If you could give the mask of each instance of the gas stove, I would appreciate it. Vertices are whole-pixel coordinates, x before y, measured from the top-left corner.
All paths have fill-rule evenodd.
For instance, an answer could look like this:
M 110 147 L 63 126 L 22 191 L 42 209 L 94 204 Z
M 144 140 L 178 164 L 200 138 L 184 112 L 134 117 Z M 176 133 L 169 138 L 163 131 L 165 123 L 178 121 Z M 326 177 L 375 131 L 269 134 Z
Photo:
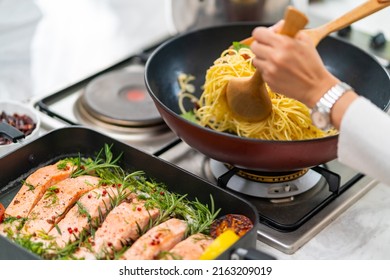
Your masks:
M 94 129 L 171 163 L 201 178 L 241 196 L 251 202 L 258 210 L 260 218 L 258 229 L 258 240 L 286 254 L 293 254 L 372 188 L 371 180 L 334 160 L 323 165 L 296 173 L 278 174 L 261 174 L 247 170 L 240 170 L 206 157 L 180 140 L 163 122 L 149 97 L 143 82 L 144 63 L 156 46 L 153 46 L 65 89 L 32 101 L 35 108 L 40 112 L 43 129 L 47 131 L 69 125 L 83 125 Z M 331 36 L 338 36 L 366 50 L 370 48 L 371 36 L 355 30 L 347 29 Z M 385 67 L 389 67 L 389 44 L 371 51 Z

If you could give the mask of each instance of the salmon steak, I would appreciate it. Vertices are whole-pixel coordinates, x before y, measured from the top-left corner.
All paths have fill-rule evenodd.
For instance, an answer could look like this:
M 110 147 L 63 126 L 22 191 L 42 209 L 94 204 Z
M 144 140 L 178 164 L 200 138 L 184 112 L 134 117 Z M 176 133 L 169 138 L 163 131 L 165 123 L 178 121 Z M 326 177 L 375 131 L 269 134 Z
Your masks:
M 134 198 L 131 202 L 124 201 L 116 207 L 109 213 L 99 229 L 96 232 L 93 239 L 91 249 L 93 256 L 85 250 L 81 250 L 75 254 L 79 258 L 105 258 L 107 254 L 109 255 L 116 251 L 120 250 L 125 246 L 137 240 L 142 233 L 158 216 L 160 212 L 158 209 L 154 208 L 148 209 L 145 205 L 144 201 L 140 201 Z
M 93 176 L 84 175 L 74 178 L 68 178 L 48 188 L 44 194 L 43 198 L 37 203 L 28 216 L 28 218 L 22 230 L 23 233 L 28 234 L 33 234 L 40 231 L 47 233 L 54 227 L 54 225 L 59 223 L 69 210 L 78 200 L 83 194 L 98 187 L 101 178 Z
M 176 260 L 198 260 L 208 246 L 212 243 L 214 239 L 207 235 L 200 233 L 191 235 L 184 240 L 175 245 L 171 250 L 164 252 L 159 253 L 159 259 Z
M 164 251 L 168 251 L 174 247 L 179 242 L 184 239 L 187 228 L 187 223 L 184 221 L 176 218 L 172 218 L 152 228 L 143 235 L 128 249 L 124 253 L 121 257 L 121 259 L 128 260 L 152 260 L 157 258 L 158 254 Z
M 74 206 L 69 211 L 66 215 L 48 234 L 55 237 L 55 241 L 59 247 L 63 247 L 70 242 L 74 242 L 78 238 L 80 233 L 84 230 L 90 231 L 92 228 L 96 228 L 100 225 L 101 221 L 113 207 L 111 203 L 114 198 L 118 196 L 118 188 L 112 187 L 101 187 L 103 186 L 93 189 L 84 194 Z
M 6 209 L 5 214 L 6 217 L 20 217 L 24 218 L 28 216 L 30 212 L 42 197 L 49 187 L 65 179 L 70 177 L 75 167 L 70 163 L 64 161 L 60 161 L 54 164 L 46 166 L 40 168 L 26 178 L 21 188 Z

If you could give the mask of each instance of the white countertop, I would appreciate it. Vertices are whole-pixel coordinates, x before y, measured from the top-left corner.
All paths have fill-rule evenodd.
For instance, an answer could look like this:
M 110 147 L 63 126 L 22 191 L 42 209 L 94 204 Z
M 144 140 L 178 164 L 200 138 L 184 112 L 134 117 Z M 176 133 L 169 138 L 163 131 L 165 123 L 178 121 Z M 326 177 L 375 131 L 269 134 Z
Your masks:
M 317 235 L 292 255 L 285 254 L 272 248 L 267 245 L 258 243 L 257 248 L 269 253 L 279 259 L 288 260 L 290 259 L 301 260 L 390 260 L 390 187 L 386 185 L 379 183 L 362 198 L 343 213 Z
M 34 96 L 52 93 L 101 70 L 140 50 L 153 41 L 157 42 L 172 32 L 165 18 L 163 0 L 113 0 L 109 1 L 89 0 L 80 1 L 76 0 L 39 0 L 35 1 L 25 0 L 0 0 L 0 99 L 10 99 L 27 100 Z M 390 187 L 379 184 L 368 193 L 293 255 L 287 255 L 273 249 L 262 243 L 258 243 L 258 248 L 267 251 L 279 259 L 390 259 Z M 328 11 L 329 7 L 343 2 L 354 3 L 359 1 L 328 0 L 324 6 L 313 6 L 313 12 Z M 384 25 L 383 19 L 372 19 L 371 31 L 379 25 Z M 390 8 L 385 13 L 384 19 L 389 17 Z M 153 16 L 145 12 L 154 10 Z M 143 20 L 146 16 L 149 20 L 146 24 Z

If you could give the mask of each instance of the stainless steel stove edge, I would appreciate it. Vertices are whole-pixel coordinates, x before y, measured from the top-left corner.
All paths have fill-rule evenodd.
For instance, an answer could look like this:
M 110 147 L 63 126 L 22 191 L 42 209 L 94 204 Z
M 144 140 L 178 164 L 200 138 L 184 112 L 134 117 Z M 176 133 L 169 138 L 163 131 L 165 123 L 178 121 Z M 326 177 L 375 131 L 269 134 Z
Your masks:
M 340 215 L 378 184 L 378 182 L 366 176 L 365 176 L 347 190 L 310 220 L 296 230 L 291 232 L 281 232 L 274 230 L 263 224 L 259 224 L 257 234 L 258 232 L 258 241 L 266 244 L 286 254 L 291 255 L 295 253 L 318 234 L 331 223 L 337 219 Z

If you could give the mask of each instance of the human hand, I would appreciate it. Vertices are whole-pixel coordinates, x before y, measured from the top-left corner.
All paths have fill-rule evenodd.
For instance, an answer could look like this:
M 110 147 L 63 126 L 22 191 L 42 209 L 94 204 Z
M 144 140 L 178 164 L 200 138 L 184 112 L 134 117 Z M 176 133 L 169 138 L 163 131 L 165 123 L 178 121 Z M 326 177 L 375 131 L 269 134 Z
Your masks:
M 280 29 L 284 22 L 283 20 L 270 28 L 260 27 L 255 28 L 252 33 L 254 41 L 251 45 L 251 49 L 256 56 L 253 61 L 254 66 L 261 71 L 264 81 L 270 86 L 272 90 L 301 101 L 309 107 L 312 108 L 325 92 L 339 81 L 339 80 L 330 73 L 324 65 L 321 58 L 309 36 L 302 32 L 300 32 L 293 38 L 283 35 L 277 33 Z

